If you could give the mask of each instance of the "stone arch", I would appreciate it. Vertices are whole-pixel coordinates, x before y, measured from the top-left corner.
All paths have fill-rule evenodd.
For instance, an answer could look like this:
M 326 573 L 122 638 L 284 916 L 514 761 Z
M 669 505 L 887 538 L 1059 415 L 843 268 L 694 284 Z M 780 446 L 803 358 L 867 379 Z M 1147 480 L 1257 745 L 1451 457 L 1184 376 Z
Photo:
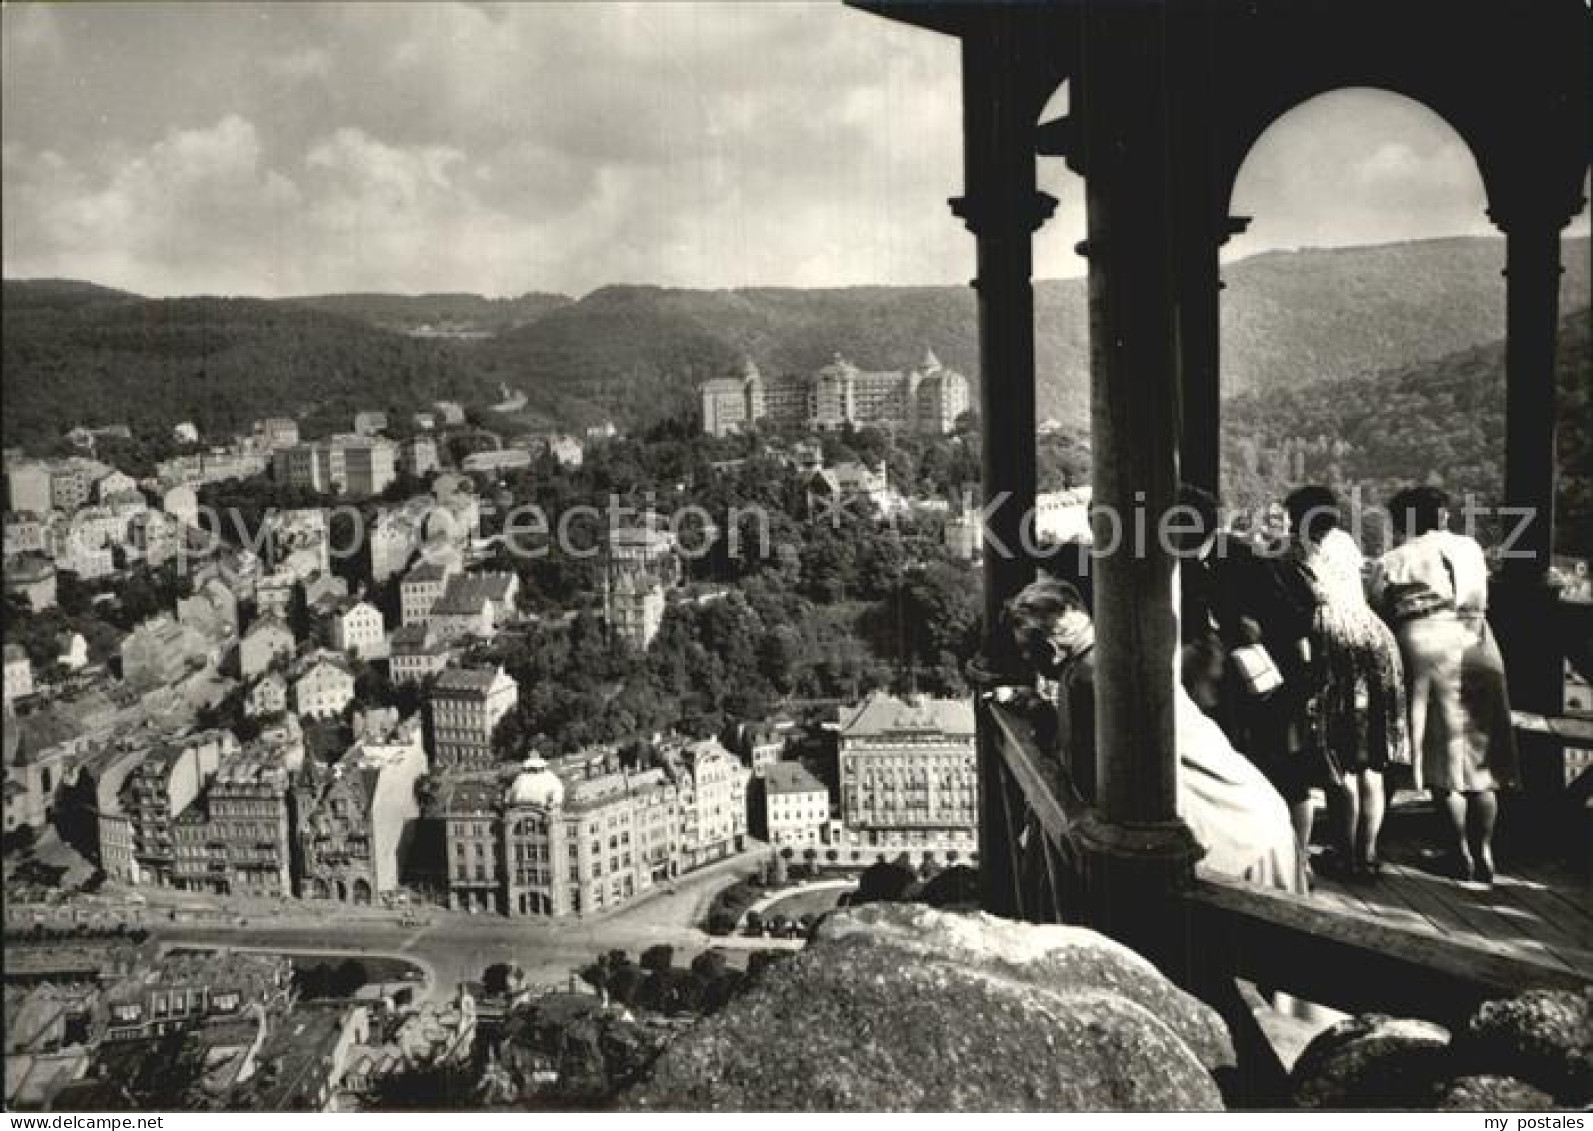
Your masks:
M 1242 202 L 1235 199 L 1246 172 L 1253 166 L 1256 155 L 1297 126 L 1300 117 L 1350 99 L 1374 95 L 1394 101 L 1427 119 L 1463 145 L 1483 196 L 1479 212 L 1486 213 L 1493 194 L 1484 157 L 1488 150 L 1479 147 L 1475 131 L 1466 129 L 1453 115 L 1444 113 L 1433 101 L 1390 84 L 1347 83 L 1305 92 L 1282 105 L 1268 107 L 1267 113 L 1255 115 L 1240 123 L 1230 138 L 1229 165 L 1223 183 L 1227 210 L 1243 211 Z M 1256 216 L 1257 225 L 1266 223 L 1266 216 Z
M 334 881 L 333 888 L 337 901 L 345 903 L 349 901 L 349 892 L 346 882 L 341 879 Z
M 362 906 L 369 906 L 373 897 L 372 887 L 368 880 L 361 877 L 353 880 L 351 888 L 351 899 L 354 904 Z

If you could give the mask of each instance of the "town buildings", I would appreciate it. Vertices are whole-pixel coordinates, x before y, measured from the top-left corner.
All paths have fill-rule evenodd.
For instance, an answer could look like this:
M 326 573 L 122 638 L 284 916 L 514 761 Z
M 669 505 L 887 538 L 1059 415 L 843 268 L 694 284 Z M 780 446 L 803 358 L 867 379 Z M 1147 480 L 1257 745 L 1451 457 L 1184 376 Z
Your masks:
M 415 785 L 428 768 L 419 718 L 400 721 L 393 711 L 372 711 L 356 718 L 356 742 L 331 768 L 309 761 L 294 783 L 295 830 L 300 859 L 299 894 L 304 897 L 367 905 L 377 896 L 397 890 L 405 851 L 414 837 L 419 811 Z
M 198 803 L 189 806 L 173 825 L 175 856 L 171 869 L 173 883 L 182 890 L 262 896 L 292 895 L 288 805 L 289 771 L 280 751 L 271 743 L 253 743 L 222 759 Z
M 676 785 L 680 812 L 679 858 L 682 868 L 696 868 L 742 850 L 747 830 L 747 787 L 751 772 L 716 739 L 709 738 L 677 746 L 665 745 L 660 752 L 664 767 Z
M 52 561 L 42 555 L 25 554 L 6 559 L 3 566 L 4 588 L 6 593 L 16 595 L 27 603 L 34 611 L 43 611 L 54 607 L 57 601 L 57 571 Z
M 434 763 L 439 770 L 455 768 L 474 769 L 489 768 L 497 760 L 492 745 L 493 733 L 499 721 L 518 703 L 518 683 L 500 667 L 490 668 L 450 668 L 438 675 L 432 686 L 428 702 Z
M 4 658 L 3 679 L 3 703 L 8 707 L 17 699 L 32 694 L 34 687 L 33 674 L 31 661 L 25 650 L 17 644 L 5 643 L 3 653 Z
M 831 430 L 849 426 L 872 426 L 927 435 L 944 435 L 954 429 L 957 418 L 969 409 L 969 386 L 965 376 L 944 367 L 930 350 L 918 367 L 907 371 L 866 372 L 837 355 L 829 364 L 809 374 L 765 378 L 749 359 L 739 376 L 709 380 L 700 389 L 703 431 L 721 437 L 763 424 L 808 430 Z
M 473 638 L 490 639 L 513 613 L 519 590 L 519 575 L 506 571 L 488 571 L 476 573 L 454 573 L 447 576 L 441 594 L 430 607 L 426 620 L 442 640 L 450 642 Z
M 392 633 L 389 643 L 389 675 L 393 684 L 420 683 L 444 670 L 455 654 L 454 649 L 425 623 L 402 625 Z
M 364 599 L 339 603 L 328 616 L 330 641 L 333 647 L 347 654 L 367 661 L 387 657 L 388 647 L 385 624 L 381 611 Z
M 238 753 L 237 739 L 230 731 L 208 731 L 178 739 L 162 740 L 123 775 L 123 785 L 111 807 L 101 806 L 99 821 L 102 840 L 130 839 L 132 862 L 127 865 L 131 880 L 171 886 L 177 881 L 177 827 L 180 816 L 191 807 L 224 761 Z M 194 858 L 190 855 L 186 875 L 192 875 Z M 127 822 L 119 837 L 116 825 Z
M 401 624 L 405 626 L 428 623 L 432 609 L 442 596 L 453 571 L 443 562 L 423 561 L 415 565 L 405 576 L 400 584 L 400 612 Z
M 777 849 L 789 848 L 799 850 L 816 849 L 825 842 L 831 817 L 829 792 L 825 785 L 801 764 L 792 762 L 769 766 L 763 775 L 766 831 L 769 845 Z
M 680 566 L 675 536 L 670 532 L 647 524 L 610 530 L 605 548 L 604 597 L 604 620 L 611 634 L 638 651 L 645 651 L 657 634 L 666 608 L 665 589 L 679 582 Z
M 397 445 L 383 437 L 352 434 L 341 434 L 326 439 L 277 448 L 272 453 L 272 476 L 279 484 L 323 494 L 344 494 L 354 497 L 368 497 L 383 492 L 396 478 L 398 454 Z
M 300 658 L 290 672 L 295 712 L 302 717 L 331 717 L 341 714 L 354 698 L 354 676 L 346 661 L 339 654 L 322 650 Z
M 844 711 L 839 723 L 838 746 L 841 816 L 840 845 L 846 862 L 871 862 L 905 853 L 927 860 L 950 862 L 976 851 L 977 790 L 973 705 L 962 699 L 900 698 L 876 691 L 855 708 Z

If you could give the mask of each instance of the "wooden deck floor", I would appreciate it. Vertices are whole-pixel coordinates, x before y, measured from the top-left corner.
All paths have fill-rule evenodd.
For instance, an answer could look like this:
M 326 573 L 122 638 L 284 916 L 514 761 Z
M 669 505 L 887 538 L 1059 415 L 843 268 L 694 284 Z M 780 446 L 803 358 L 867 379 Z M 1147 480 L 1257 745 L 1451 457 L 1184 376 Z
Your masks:
M 1579 844 L 1559 844 L 1554 851 L 1512 849 L 1502 829 L 1496 852 L 1499 875 L 1492 887 L 1465 885 L 1444 875 L 1436 816 L 1423 804 L 1401 807 L 1386 825 L 1382 848 L 1384 871 L 1375 881 L 1347 882 L 1317 875 L 1312 896 L 1322 904 L 1373 916 L 1387 923 L 1467 939 L 1503 953 L 1566 968 L 1593 982 L 1593 877 L 1589 870 L 1593 843 L 1574 835 Z

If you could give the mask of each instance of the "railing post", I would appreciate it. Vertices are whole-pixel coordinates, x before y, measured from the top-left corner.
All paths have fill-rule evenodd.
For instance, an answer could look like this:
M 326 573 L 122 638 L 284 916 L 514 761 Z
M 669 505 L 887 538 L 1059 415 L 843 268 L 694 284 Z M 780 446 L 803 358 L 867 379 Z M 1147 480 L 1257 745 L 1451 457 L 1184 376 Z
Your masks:
M 1094 497 L 1097 738 L 1097 808 L 1083 820 L 1079 833 L 1091 923 L 1160 958 L 1178 937 L 1169 894 L 1190 882 L 1198 847 L 1177 813 L 1177 757 L 1173 731 L 1177 649 L 1176 561 L 1157 533 L 1158 524 L 1176 503 L 1181 435 L 1177 297 L 1180 263 L 1170 112 L 1168 13 L 1159 4 L 1099 4 L 1085 9 L 1082 91 L 1087 179 Z
M 963 40 L 965 194 L 950 204 L 978 241 L 976 289 L 980 340 L 980 398 L 984 508 L 984 657 L 992 671 L 1012 673 L 1020 666 L 1001 628 L 1002 606 L 1032 578 L 1032 564 L 1023 550 L 1023 522 L 1034 508 L 1036 485 L 1032 235 L 1052 212 L 1056 200 L 1036 190 L 1034 139 L 1037 113 L 1026 63 L 1028 45 L 1014 8 L 1000 8 Z M 980 834 L 980 865 L 986 910 L 1005 915 L 1016 914 L 1016 876 L 1009 875 L 1013 835 L 1002 814 L 1000 758 L 987 718 L 981 715 L 978 738 Z

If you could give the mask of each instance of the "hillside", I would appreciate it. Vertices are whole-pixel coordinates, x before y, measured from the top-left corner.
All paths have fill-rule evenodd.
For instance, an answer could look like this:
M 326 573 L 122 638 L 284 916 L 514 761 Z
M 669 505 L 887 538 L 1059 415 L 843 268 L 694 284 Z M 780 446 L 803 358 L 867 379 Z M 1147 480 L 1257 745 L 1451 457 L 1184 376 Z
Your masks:
M 444 396 L 485 403 L 498 400 L 501 381 L 528 393 L 528 416 L 578 426 L 608 415 L 631 425 L 694 411 L 699 382 L 734 370 L 745 353 L 770 374 L 807 371 L 839 352 L 863 367 L 896 368 L 916 363 L 926 347 L 978 381 L 977 332 L 973 292 L 967 287 L 880 287 L 703 291 L 627 285 L 602 288 L 573 303 L 553 294 L 497 300 L 470 295 L 337 295 L 275 301 L 215 298 L 150 300 L 81 282 L 7 280 L 4 293 L 4 437 L 7 444 L 53 438 L 74 424 L 125 421 L 163 427 L 180 418 L 227 430 L 268 412 L 309 413 L 313 427 L 345 419 L 356 406 L 402 409 Z M 1287 389 L 1379 371 L 1396 371 L 1487 344 L 1503 334 L 1502 240 L 1454 239 L 1363 248 L 1263 254 L 1226 266 L 1223 322 L 1226 393 Z M 1040 415 L 1081 422 L 1086 418 L 1088 349 L 1084 282 L 1066 279 L 1035 286 Z M 1562 302 L 1568 311 L 1588 304 L 1588 239 L 1565 240 Z M 421 324 L 479 333 L 497 326 L 496 336 L 476 340 L 412 335 Z
M 1496 342 L 1412 366 L 1233 398 L 1224 407 L 1224 498 L 1233 506 L 1253 508 L 1307 481 L 1331 482 L 1347 493 L 1358 486 L 1365 504 L 1383 505 L 1397 488 L 1432 478 L 1456 496 L 1471 492 L 1488 507 L 1502 498 L 1505 418 L 1505 342 Z M 1593 347 L 1589 347 L 1593 314 L 1586 305 L 1561 319 L 1557 361 L 1560 481 L 1557 508 L 1558 550 L 1570 554 L 1593 556 Z
M 344 426 L 355 407 L 410 408 L 443 396 L 485 401 L 495 395 L 447 343 L 415 340 L 330 315 L 252 299 L 195 298 L 54 304 L 38 300 L 32 285 L 7 284 L 3 321 L 3 431 L 6 444 L 47 441 L 74 424 L 120 422 L 161 431 L 177 420 L 192 419 L 206 431 L 223 432 L 246 427 L 255 417 L 286 412 Z
M 623 417 L 654 416 L 689 408 L 698 382 L 733 370 L 740 355 L 749 354 L 768 373 L 803 371 L 840 352 L 860 366 L 890 368 L 912 364 L 930 346 L 944 361 L 977 379 L 977 332 L 973 292 L 964 287 L 701 291 L 632 286 L 603 288 L 483 347 L 487 365 L 523 388 L 554 388 L 596 401 Z M 1223 316 L 1225 388 L 1229 394 L 1345 376 L 1418 362 L 1486 343 L 1503 334 L 1503 240 L 1470 238 L 1356 248 L 1265 254 L 1226 267 Z M 1088 344 L 1084 280 L 1061 280 L 1036 284 L 1038 398 L 1040 415 L 1083 420 L 1088 406 Z M 1566 240 L 1563 301 L 1567 310 L 1588 302 L 1588 240 Z
M 488 298 L 474 294 L 454 293 L 406 295 L 354 293 L 291 297 L 278 301 L 367 323 L 375 327 L 401 333 L 443 337 L 488 336 L 519 328 L 572 301 L 565 295 L 530 293 L 510 298 Z

